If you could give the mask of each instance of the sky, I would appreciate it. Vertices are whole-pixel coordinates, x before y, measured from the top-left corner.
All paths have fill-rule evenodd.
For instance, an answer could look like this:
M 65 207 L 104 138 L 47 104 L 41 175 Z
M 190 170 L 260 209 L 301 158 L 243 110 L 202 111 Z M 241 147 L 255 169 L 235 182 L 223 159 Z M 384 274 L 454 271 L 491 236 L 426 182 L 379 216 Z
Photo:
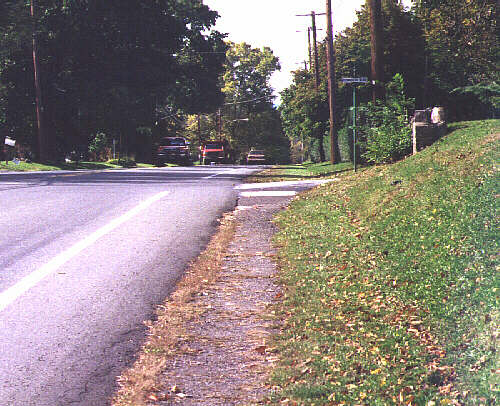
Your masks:
M 229 34 L 228 39 L 234 42 L 246 42 L 257 48 L 270 47 L 279 58 L 281 66 L 281 71 L 275 73 L 271 79 L 271 84 L 277 95 L 282 90 L 290 85 L 292 80 L 290 72 L 299 68 L 308 57 L 307 30 L 311 23 L 311 17 L 297 17 L 296 14 L 308 14 L 312 11 L 319 13 L 324 13 L 326 8 L 326 0 L 254 0 L 250 1 L 236 0 L 203 0 L 209 8 L 218 12 L 220 16 L 215 27 L 218 31 Z M 365 0 L 332 0 L 333 24 L 334 34 L 352 25 L 356 18 L 355 11 L 360 9 Z M 325 38 L 326 16 L 316 16 L 317 28 L 324 31 L 318 31 L 318 42 Z M 411 1 L 407 0 L 403 4 L 408 5 Z

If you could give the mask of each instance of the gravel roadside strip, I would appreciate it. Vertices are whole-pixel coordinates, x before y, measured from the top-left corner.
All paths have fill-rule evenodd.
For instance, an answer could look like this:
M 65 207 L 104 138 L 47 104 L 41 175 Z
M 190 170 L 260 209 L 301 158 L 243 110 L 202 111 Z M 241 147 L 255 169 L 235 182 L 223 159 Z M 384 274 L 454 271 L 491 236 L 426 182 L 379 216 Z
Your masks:
M 148 336 L 133 366 L 123 372 L 117 381 L 119 388 L 111 401 L 112 406 L 220 405 L 238 405 L 261 404 L 271 389 L 267 384 L 268 375 L 278 358 L 270 344 L 271 338 L 280 326 L 272 312 L 272 304 L 281 299 L 281 292 L 271 239 L 277 230 L 272 221 L 275 214 L 288 206 L 291 197 L 254 198 L 240 197 L 240 204 L 234 212 L 226 214 L 220 221 L 221 226 L 207 248 L 189 268 L 173 294 L 158 308 L 156 320 L 148 322 Z
M 267 373 L 277 358 L 269 346 L 269 339 L 277 327 L 273 321 L 269 306 L 280 297 L 280 289 L 276 282 L 276 267 L 273 261 L 274 251 L 271 244 L 271 239 L 276 230 L 272 222 L 273 216 L 285 207 L 289 199 L 274 200 L 249 207 L 239 206 L 235 212 L 236 230 L 234 239 L 229 246 L 216 282 L 194 299 L 197 305 L 204 310 L 203 314 L 188 322 L 185 329 L 187 333 L 179 343 L 177 356 L 169 361 L 160 380 L 163 388 L 168 388 L 153 405 L 236 405 L 258 403 L 271 390 L 266 385 Z

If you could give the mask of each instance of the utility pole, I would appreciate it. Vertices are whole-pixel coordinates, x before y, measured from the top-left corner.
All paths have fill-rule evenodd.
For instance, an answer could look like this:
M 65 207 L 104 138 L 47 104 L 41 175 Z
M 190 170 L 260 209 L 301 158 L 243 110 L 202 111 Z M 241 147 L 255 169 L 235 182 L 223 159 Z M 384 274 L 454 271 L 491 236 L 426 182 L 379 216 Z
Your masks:
M 30 11 L 33 24 L 32 43 L 32 52 L 34 68 L 34 77 L 35 95 L 38 136 L 38 156 L 41 161 L 47 161 L 48 157 L 47 138 L 44 120 L 44 111 L 41 87 L 40 82 L 40 72 L 38 58 L 37 35 L 36 19 L 35 18 L 35 0 L 30 0 Z
M 217 114 L 217 129 L 219 141 L 223 140 L 222 139 L 222 113 L 220 108 L 219 107 Z
M 312 28 L 308 27 L 308 48 L 309 64 L 310 70 L 312 67 L 312 56 L 311 39 L 311 29 Z
M 307 17 L 311 16 L 312 24 L 312 28 L 308 29 L 309 51 L 310 59 L 311 57 L 311 49 L 312 47 L 313 52 L 314 63 L 315 81 L 315 87 L 318 91 L 320 82 L 319 63 L 319 59 L 317 45 L 317 39 L 316 16 L 319 15 L 324 15 L 324 13 L 320 13 L 316 14 L 313 10 L 310 14 L 300 15 L 295 16 Z M 310 33 L 311 29 L 313 34 L 313 43 L 311 47 L 310 42 Z M 310 63 L 311 68 L 312 67 L 313 63 Z
M 317 46 L 317 37 L 315 12 L 311 11 L 312 24 L 313 38 L 314 63 L 315 75 L 315 85 L 317 91 L 319 88 L 320 79 L 319 70 L 319 62 Z
M 201 125 L 201 118 L 199 113 L 197 116 L 197 130 L 199 142 L 200 149 L 202 145 Z
M 330 120 L 330 129 L 329 133 L 330 137 L 330 155 L 332 164 L 338 163 L 340 160 L 338 143 L 338 139 L 336 131 L 335 115 L 335 93 L 336 89 L 335 72 L 335 57 L 333 45 L 333 30 L 332 17 L 331 0 L 326 0 L 327 35 L 327 59 L 328 81 L 329 110 Z
M 373 102 L 384 97 L 383 78 L 383 55 L 382 22 L 381 0 L 367 0 L 369 4 L 370 15 L 371 53 L 371 76 L 373 87 L 372 98 Z
M 312 28 L 310 27 L 309 26 L 307 30 L 308 38 L 308 50 L 309 66 L 311 70 L 313 66 L 313 47 L 311 41 L 311 34 Z M 316 28 L 316 31 L 322 31 L 322 29 L 320 29 Z M 304 31 L 298 30 L 295 32 L 302 32 Z M 311 16 L 309 15 L 299 15 L 302 16 Z

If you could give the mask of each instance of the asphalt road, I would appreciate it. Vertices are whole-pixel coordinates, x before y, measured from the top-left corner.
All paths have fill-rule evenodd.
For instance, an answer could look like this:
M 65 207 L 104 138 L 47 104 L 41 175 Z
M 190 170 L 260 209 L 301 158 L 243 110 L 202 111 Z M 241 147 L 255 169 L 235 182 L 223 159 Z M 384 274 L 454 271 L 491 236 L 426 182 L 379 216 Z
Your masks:
M 113 391 L 116 377 L 132 360 L 144 337 L 144 322 L 153 316 L 154 308 L 171 292 L 186 266 L 206 245 L 220 215 L 236 205 L 238 193 L 234 188 L 254 167 L 206 167 L 119 170 L 94 172 L 73 172 L 14 174 L 0 174 L 0 406 L 32 406 L 106 405 Z

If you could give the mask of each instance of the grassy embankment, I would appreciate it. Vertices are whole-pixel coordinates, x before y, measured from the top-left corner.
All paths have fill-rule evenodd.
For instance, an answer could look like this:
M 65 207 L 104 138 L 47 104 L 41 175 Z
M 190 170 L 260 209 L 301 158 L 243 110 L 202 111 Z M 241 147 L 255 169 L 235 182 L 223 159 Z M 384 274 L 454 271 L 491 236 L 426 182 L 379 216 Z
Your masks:
M 498 206 L 499 180 L 498 169 L 500 121 L 490 121 L 457 123 L 451 126 L 452 133 L 427 149 L 398 163 L 364 169 L 355 174 L 350 171 L 340 174 L 340 180 L 320 187 L 297 198 L 276 220 L 281 229 L 275 240 L 280 249 L 279 262 L 284 289 L 283 300 L 275 314 L 285 322 L 276 342 L 282 361 L 272 374 L 273 396 L 268 403 L 294 405 L 443 405 L 447 404 L 492 405 L 499 401 L 498 325 L 499 317 Z

